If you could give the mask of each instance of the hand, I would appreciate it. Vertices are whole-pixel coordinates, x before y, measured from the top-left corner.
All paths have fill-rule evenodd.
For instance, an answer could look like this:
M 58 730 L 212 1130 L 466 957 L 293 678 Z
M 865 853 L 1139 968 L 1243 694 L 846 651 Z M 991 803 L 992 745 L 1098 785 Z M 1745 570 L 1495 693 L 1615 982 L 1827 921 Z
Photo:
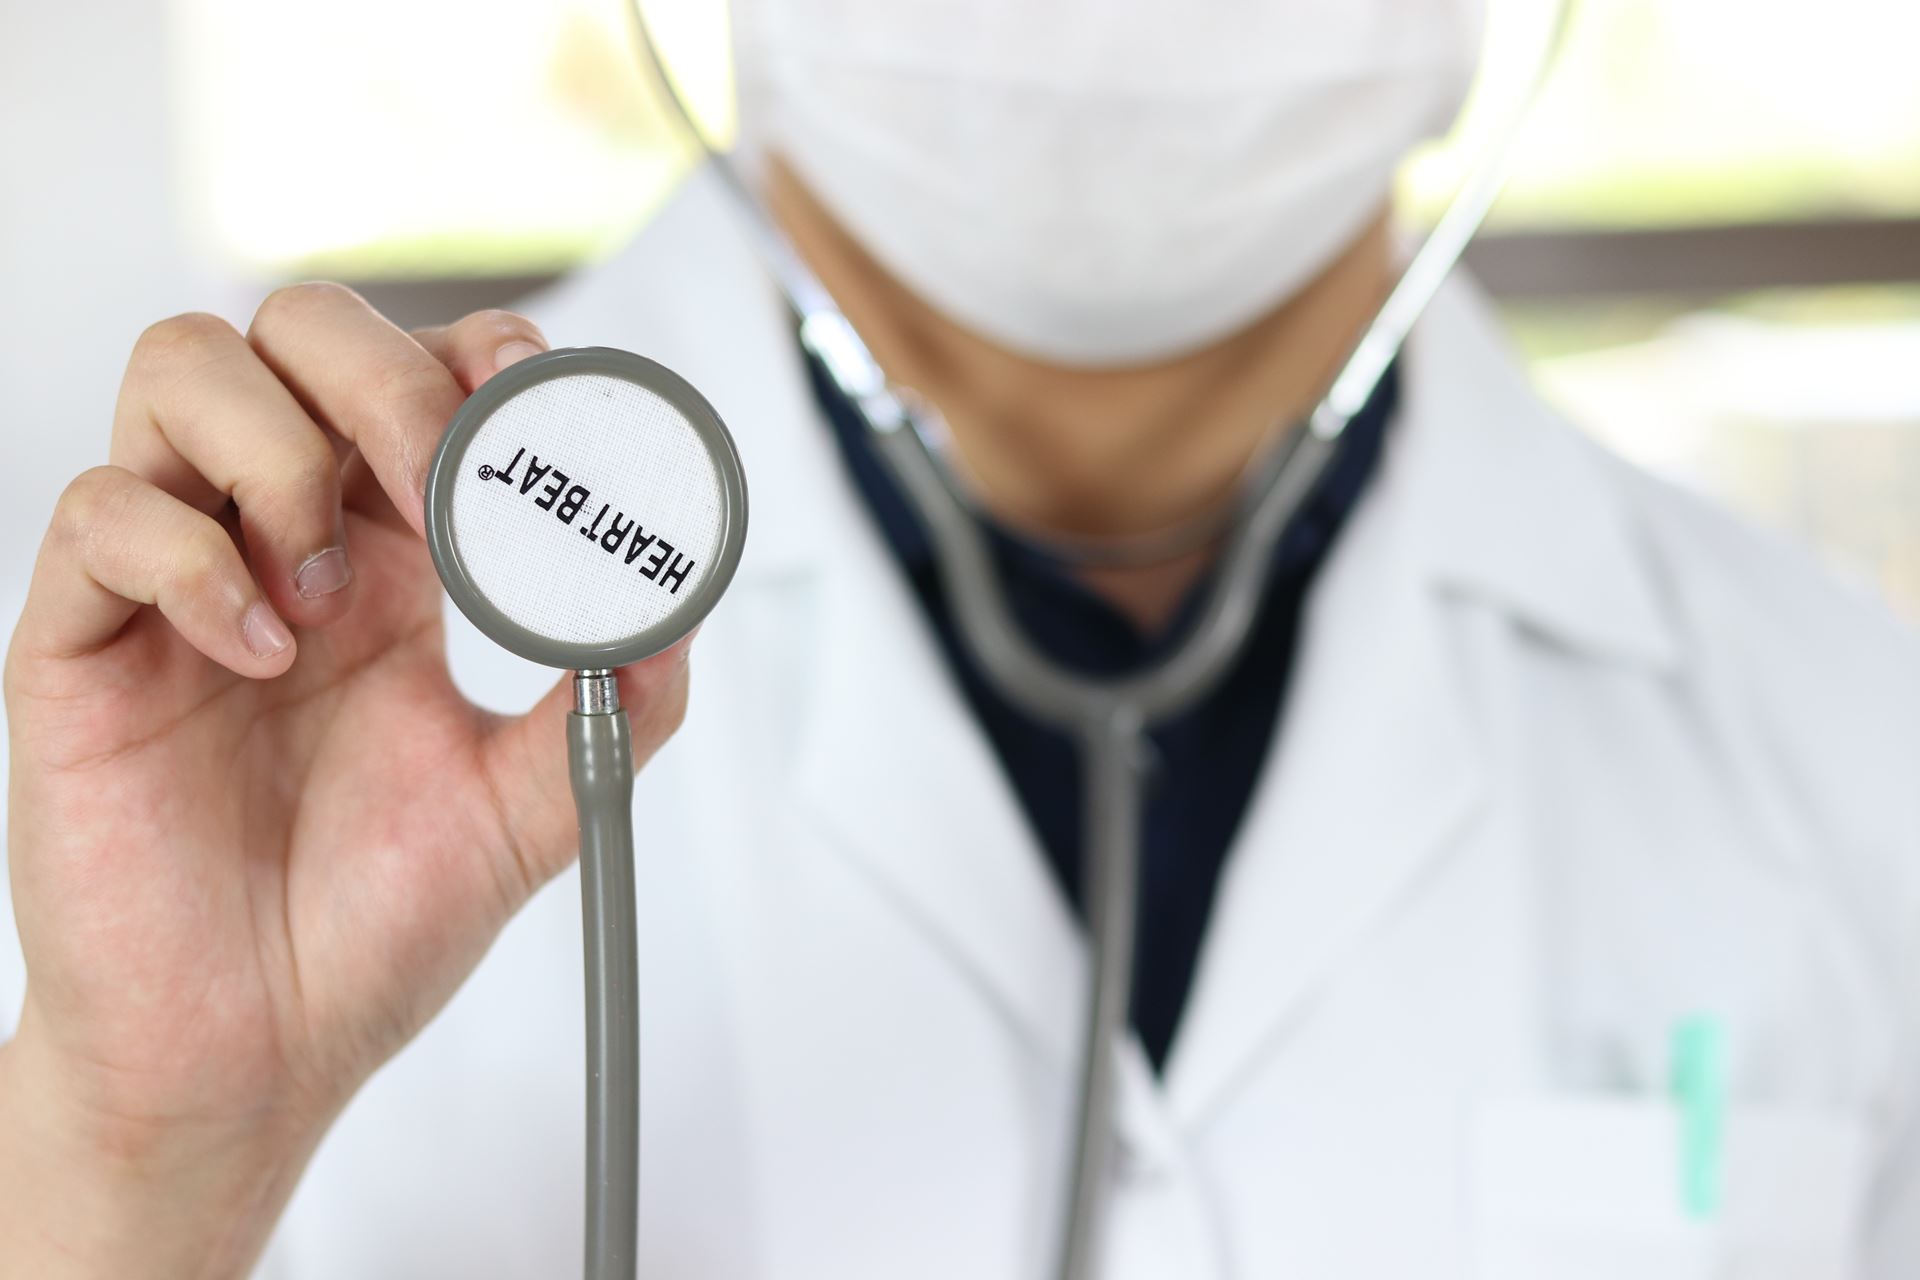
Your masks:
M 343 287 L 313 283 L 270 295 L 244 336 L 211 316 L 182 316 L 154 326 L 137 344 L 116 409 L 110 464 L 82 474 L 60 499 L 6 663 L 5 690 L 11 739 L 10 874 L 30 984 L 18 1037 L 0 1053 L 0 1273 L 119 1274 L 112 1260 L 138 1257 L 142 1276 L 244 1274 L 323 1129 L 357 1086 L 437 1012 L 530 893 L 573 859 L 576 841 L 562 744 L 570 694 L 564 678 L 528 716 L 501 719 L 469 705 L 448 678 L 439 586 L 422 539 L 425 471 L 442 430 L 465 396 L 497 367 L 546 345 L 529 321 L 496 311 L 409 337 Z M 621 673 L 640 762 L 679 725 L 687 692 L 684 645 Z

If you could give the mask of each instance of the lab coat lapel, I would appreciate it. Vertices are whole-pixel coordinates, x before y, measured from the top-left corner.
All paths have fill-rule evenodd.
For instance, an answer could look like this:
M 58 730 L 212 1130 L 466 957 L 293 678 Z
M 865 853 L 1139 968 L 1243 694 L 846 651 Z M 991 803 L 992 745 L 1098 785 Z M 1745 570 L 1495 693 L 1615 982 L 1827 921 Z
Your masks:
M 1167 1073 L 1173 1104 L 1183 1121 L 1195 1119 L 1230 1089 L 1237 1075 L 1286 1029 L 1460 834 L 1482 793 L 1481 762 L 1462 707 L 1459 674 L 1449 663 L 1439 601 L 1416 579 L 1409 545 L 1413 537 L 1391 495 L 1375 491 L 1354 518 L 1309 604 L 1279 736 L 1221 882 L 1196 981 Z
M 1261 785 L 1226 870 L 1168 1077 L 1176 1110 L 1191 1119 L 1219 1101 L 1262 1051 L 1278 1044 L 1350 959 L 1468 836 L 1490 781 L 1480 729 L 1485 694 L 1468 665 L 1468 617 L 1524 631 L 1535 644 L 1561 647 L 1585 661 L 1668 670 L 1679 652 L 1673 622 L 1643 551 L 1633 512 L 1614 482 L 1617 463 L 1556 419 L 1538 400 L 1488 314 L 1468 286 L 1455 282 L 1438 297 L 1403 359 L 1405 396 L 1380 471 L 1309 597 L 1288 700 Z
M 850 858 L 972 977 L 1020 1035 L 1059 1063 L 1070 1062 L 1084 960 L 1074 918 L 1050 875 L 1008 783 L 953 680 L 917 604 L 839 475 L 830 509 L 844 515 L 831 539 L 840 550 L 823 576 L 812 712 L 796 786 L 802 809 L 822 827 L 827 844 Z

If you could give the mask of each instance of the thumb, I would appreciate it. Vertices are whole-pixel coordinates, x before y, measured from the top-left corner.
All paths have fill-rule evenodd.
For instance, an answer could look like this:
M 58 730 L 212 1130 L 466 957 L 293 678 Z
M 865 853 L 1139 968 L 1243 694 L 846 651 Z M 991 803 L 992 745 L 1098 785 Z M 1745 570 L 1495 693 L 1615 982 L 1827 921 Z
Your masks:
M 466 394 L 470 394 L 498 371 L 528 356 L 547 350 L 549 344 L 537 325 L 525 317 L 502 310 L 477 311 L 452 324 L 414 329 L 410 336 L 452 372 Z
M 566 721 L 574 706 L 573 675 L 567 674 L 525 715 L 498 720 L 482 737 L 479 758 L 506 826 L 501 854 L 514 864 L 503 869 L 507 877 L 523 883 L 528 896 L 571 863 L 578 854 L 577 818 L 570 789 Z M 688 699 L 690 650 L 693 634 L 659 654 L 617 671 L 622 706 L 629 719 L 635 771 L 639 771 L 683 722 Z

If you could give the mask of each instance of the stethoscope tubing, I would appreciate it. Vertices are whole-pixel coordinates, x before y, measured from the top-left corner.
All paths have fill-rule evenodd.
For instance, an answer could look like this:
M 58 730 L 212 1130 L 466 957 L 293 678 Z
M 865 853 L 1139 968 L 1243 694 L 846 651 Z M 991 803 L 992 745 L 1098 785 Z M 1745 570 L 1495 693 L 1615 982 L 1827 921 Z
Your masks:
M 633 773 L 629 722 L 610 671 L 588 671 L 575 676 L 576 708 L 568 717 L 569 773 L 579 823 L 586 1010 L 586 1138 L 584 1274 L 587 1280 L 634 1280 L 638 1249 L 639 1019 L 636 907 L 631 796 Z

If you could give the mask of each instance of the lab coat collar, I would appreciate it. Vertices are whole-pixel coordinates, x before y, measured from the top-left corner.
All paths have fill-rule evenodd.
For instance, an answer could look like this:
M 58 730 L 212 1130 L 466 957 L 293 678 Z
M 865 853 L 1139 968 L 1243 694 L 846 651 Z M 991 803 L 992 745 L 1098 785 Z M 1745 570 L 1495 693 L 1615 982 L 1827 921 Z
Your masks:
M 1470 284 L 1457 280 L 1444 289 L 1416 331 L 1404 359 L 1409 385 L 1392 461 L 1421 537 L 1419 554 L 1433 583 L 1446 592 L 1473 598 L 1507 614 L 1534 634 L 1595 659 L 1665 669 L 1678 662 L 1679 648 L 1669 609 L 1639 532 L 1618 461 L 1557 418 L 1533 390 L 1490 309 Z
M 1487 779 L 1451 632 L 1454 603 L 1468 600 L 1586 660 L 1660 668 L 1675 661 L 1676 642 L 1611 463 L 1542 407 L 1466 287 L 1452 288 L 1407 355 L 1404 405 L 1379 476 L 1311 596 L 1289 706 L 1220 892 L 1189 1008 L 1164 1079 L 1176 1123 L 1198 1123 L 1365 943 L 1459 842 L 1486 796 Z M 1061 1068 L 1073 1064 L 1086 962 L 1078 930 L 983 735 L 977 730 L 918 609 L 844 475 L 809 472 L 819 491 L 816 532 L 837 554 L 823 578 L 829 627 L 799 787 L 806 804 L 875 879 L 977 983 L 1028 1043 Z M 1133 1098 L 1125 1127 L 1140 1141 L 1150 1107 Z M 819 456 L 829 456 L 825 424 L 815 421 Z

